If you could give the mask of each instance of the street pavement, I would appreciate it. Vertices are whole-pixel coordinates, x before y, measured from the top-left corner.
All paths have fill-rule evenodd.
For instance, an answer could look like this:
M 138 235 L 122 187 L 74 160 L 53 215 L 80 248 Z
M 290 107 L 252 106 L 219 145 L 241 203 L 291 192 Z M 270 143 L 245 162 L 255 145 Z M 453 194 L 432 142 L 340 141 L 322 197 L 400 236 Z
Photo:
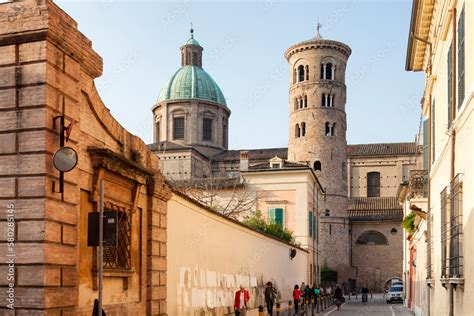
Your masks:
M 387 304 L 382 294 L 373 294 L 373 298 L 369 297 L 368 302 L 365 306 L 361 301 L 361 296 L 359 295 L 357 300 L 352 295 L 350 301 L 346 295 L 346 303 L 341 305 L 340 311 L 334 306 L 329 307 L 323 311 L 318 312 L 317 314 L 315 309 L 313 315 L 310 311 L 305 314 L 298 313 L 298 316 L 360 316 L 364 315 L 375 316 L 410 316 L 415 315 L 400 303 L 392 304 Z M 287 310 L 286 306 L 282 306 L 282 311 L 280 316 L 293 316 L 293 313 L 290 315 Z M 258 312 L 255 310 L 248 311 L 247 316 L 257 316 Z M 266 311 L 263 315 L 267 316 Z M 275 311 L 273 315 L 276 315 Z

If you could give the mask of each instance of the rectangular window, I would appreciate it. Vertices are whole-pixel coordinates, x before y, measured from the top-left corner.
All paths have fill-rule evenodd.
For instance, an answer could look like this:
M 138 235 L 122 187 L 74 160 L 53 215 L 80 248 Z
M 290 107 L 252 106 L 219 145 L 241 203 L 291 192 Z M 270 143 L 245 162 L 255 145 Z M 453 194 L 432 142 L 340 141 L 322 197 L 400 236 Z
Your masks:
M 203 121 L 203 140 L 208 141 L 212 141 L 212 126 L 213 120 L 209 118 L 204 118 Z
M 269 222 L 270 223 L 274 223 L 279 225 L 282 227 L 284 227 L 283 218 L 283 208 L 271 208 L 270 207 L 268 216 Z
M 448 128 L 452 127 L 451 126 L 452 120 L 452 106 L 453 98 L 452 83 L 453 79 L 452 62 L 452 46 L 451 44 L 448 53 L 447 63 L 448 87 Z
M 380 197 L 380 173 L 378 172 L 369 172 L 371 173 L 367 173 L 367 197 Z
M 227 128 L 226 124 L 223 124 L 223 132 L 222 130 L 223 136 L 223 141 L 222 143 L 224 148 L 225 146 L 227 149 Z
M 446 188 L 441 192 L 440 196 L 441 208 L 441 277 L 447 277 L 447 253 L 448 231 L 448 220 L 449 204 L 448 187 L 444 187 Z
M 183 117 L 177 117 L 173 119 L 173 139 L 184 139 L 185 135 L 185 118 Z
M 308 213 L 309 232 L 309 236 L 312 237 L 313 235 L 313 215 L 311 211 L 309 212 Z
M 464 100 L 465 94 L 465 8 L 463 4 L 463 8 L 460 15 L 458 23 L 458 102 L 457 107 L 460 108 Z
M 462 188 L 461 175 L 458 174 L 451 183 L 450 201 L 449 232 L 450 241 L 449 250 L 449 277 L 463 277 L 463 248 L 462 244 L 463 230 L 462 193 Z
M 160 131 L 160 121 L 157 121 L 155 124 L 155 142 L 160 142 L 161 138 Z
M 105 203 L 104 208 L 104 212 L 116 213 L 116 241 L 115 245 L 108 245 L 104 243 L 103 253 L 104 263 L 104 268 L 131 270 L 131 247 L 132 225 L 132 215 L 131 210 L 109 203 Z

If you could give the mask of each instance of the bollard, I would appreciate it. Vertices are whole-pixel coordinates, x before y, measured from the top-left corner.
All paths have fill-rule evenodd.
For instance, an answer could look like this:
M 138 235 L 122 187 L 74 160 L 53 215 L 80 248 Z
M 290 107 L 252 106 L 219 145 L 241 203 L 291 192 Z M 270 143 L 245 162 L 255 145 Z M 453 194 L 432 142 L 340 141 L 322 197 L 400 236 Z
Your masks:
M 319 294 L 316 300 L 316 312 L 319 313 L 320 303 L 320 296 Z
M 276 303 L 276 315 L 279 316 L 280 314 L 280 310 L 281 306 L 280 303 Z
M 373 297 L 372 296 L 372 292 L 370 293 L 371 295 L 371 300 Z
M 292 313 L 292 302 L 290 299 L 288 302 L 288 314 L 291 315 Z
M 261 305 L 259 305 L 258 310 L 258 316 L 264 316 L 264 307 Z

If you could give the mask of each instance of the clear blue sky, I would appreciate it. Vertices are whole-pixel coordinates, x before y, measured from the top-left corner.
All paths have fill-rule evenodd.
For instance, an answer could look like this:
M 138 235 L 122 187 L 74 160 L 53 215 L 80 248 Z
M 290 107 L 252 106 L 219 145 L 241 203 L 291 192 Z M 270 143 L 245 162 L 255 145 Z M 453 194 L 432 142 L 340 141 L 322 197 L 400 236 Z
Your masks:
M 352 48 L 346 75 L 347 86 L 348 144 L 363 143 L 413 141 L 419 127 L 420 103 L 423 81 L 423 73 L 411 73 L 404 70 L 407 40 L 412 1 L 319 1 L 307 2 L 266 0 L 233 2 L 227 1 L 212 2 L 178 1 L 174 2 L 105 0 L 107 1 L 56 1 L 59 5 L 78 22 L 79 28 L 93 43 L 93 48 L 104 58 L 104 75 L 95 81 L 100 95 L 113 114 L 123 126 L 149 143 L 152 142 L 152 123 L 151 106 L 155 103 L 161 87 L 180 66 L 180 47 L 189 37 L 190 21 L 194 25 L 195 37 L 204 48 L 203 65 L 222 89 L 231 110 L 229 144 L 232 149 L 286 147 L 288 139 L 289 90 L 289 69 L 283 54 L 290 45 L 313 37 L 318 21 L 323 25 L 321 32 L 323 37 L 344 42 Z

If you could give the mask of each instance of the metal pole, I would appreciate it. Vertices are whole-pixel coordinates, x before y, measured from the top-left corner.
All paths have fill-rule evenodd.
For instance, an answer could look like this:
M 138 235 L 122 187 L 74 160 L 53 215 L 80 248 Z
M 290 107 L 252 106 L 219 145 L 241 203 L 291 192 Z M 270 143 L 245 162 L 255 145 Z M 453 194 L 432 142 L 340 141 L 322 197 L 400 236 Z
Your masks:
M 102 316 L 102 301 L 103 279 L 103 219 L 104 221 L 103 215 L 104 185 L 104 181 L 102 178 L 100 181 L 100 186 L 99 215 L 99 254 L 98 258 L 99 262 L 98 263 L 99 267 L 98 294 L 98 316 Z

